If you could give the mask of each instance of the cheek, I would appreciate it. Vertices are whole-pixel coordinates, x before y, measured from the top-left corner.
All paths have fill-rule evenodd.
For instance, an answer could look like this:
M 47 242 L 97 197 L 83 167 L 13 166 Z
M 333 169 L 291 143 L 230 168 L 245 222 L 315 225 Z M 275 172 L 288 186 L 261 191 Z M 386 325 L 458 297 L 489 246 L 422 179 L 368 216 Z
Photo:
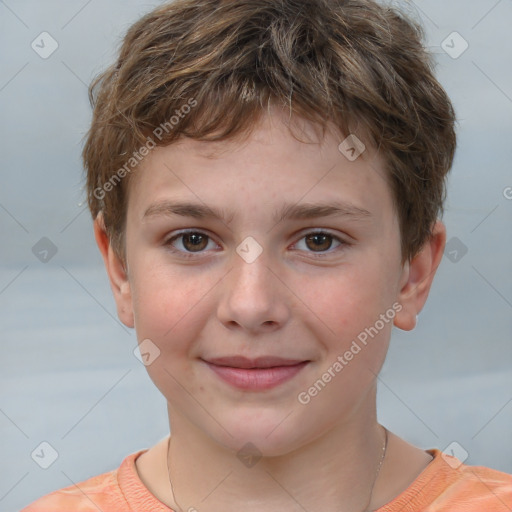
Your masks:
M 192 278 L 185 272 L 172 272 L 167 267 L 164 271 L 156 265 L 147 264 L 132 276 L 132 297 L 136 329 L 139 340 L 147 338 L 154 339 L 157 344 L 162 344 L 162 349 L 166 349 L 184 344 L 180 341 L 185 337 L 188 330 L 193 329 L 201 324 L 200 313 L 200 306 L 201 300 L 213 284 L 209 283 L 211 279 Z M 195 322 L 189 321 L 192 316 Z M 175 343 L 170 342 L 175 339 Z
M 395 311 L 392 306 L 393 298 L 390 292 L 389 279 L 379 266 L 362 265 L 334 273 L 314 286 L 313 290 L 303 302 L 312 305 L 312 313 L 303 316 L 302 320 L 315 335 L 322 345 L 322 356 L 315 370 L 316 378 L 327 384 L 324 391 L 319 392 L 323 385 L 314 379 L 304 384 L 302 391 L 314 404 L 311 408 L 312 416 L 325 414 L 324 408 L 326 403 L 335 403 L 339 409 L 332 412 L 333 418 L 352 407 L 354 401 L 374 385 L 375 377 L 380 371 L 388 349 Z M 318 398 L 313 398 L 318 391 Z
M 194 342 L 200 338 L 207 316 L 205 296 L 207 292 L 208 281 L 202 283 L 201 279 L 186 278 L 186 273 L 171 274 L 168 269 L 164 272 L 158 271 L 148 265 L 143 273 L 134 275 L 132 293 L 136 331 L 139 343 L 149 343 L 142 340 L 149 340 L 152 353 L 150 364 L 145 364 L 148 374 L 155 385 L 166 398 L 173 397 L 173 400 L 185 406 L 187 402 L 183 392 L 183 387 L 190 388 L 188 378 L 193 370 L 193 358 Z
M 375 322 L 393 303 L 393 296 L 389 278 L 383 270 L 377 266 L 364 265 L 343 268 L 328 274 L 321 279 L 311 279 L 299 285 L 302 299 L 312 312 L 317 324 L 322 323 L 330 335 L 343 340 L 356 336 L 361 330 Z

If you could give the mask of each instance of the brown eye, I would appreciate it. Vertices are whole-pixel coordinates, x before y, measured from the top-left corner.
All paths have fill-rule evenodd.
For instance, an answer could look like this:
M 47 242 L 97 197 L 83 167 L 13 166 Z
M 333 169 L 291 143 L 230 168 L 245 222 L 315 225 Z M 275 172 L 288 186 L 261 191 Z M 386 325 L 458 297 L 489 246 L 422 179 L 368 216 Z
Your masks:
M 182 234 L 183 242 L 183 246 L 188 250 L 194 252 L 203 250 L 207 246 L 208 236 L 198 233 Z
M 316 257 L 326 257 L 333 253 L 337 252 L 336 249 L 342 249 L 350 244 L 336 236 L 324 231 L 316 231 L 305 234 L 295 245 L 298 249 Z M 333 241 L 335 245 L 333 249 Z
M 191 256 L 195 253 L 202 253 L 207 249 L 209 242 L 213 243 L 208 235 L 198 231 L 188 231 L 184 232 L 181 232 L 167 240 L 164 245 L 170 248 L 173 252 L 178 253 L 186 257 Z
M 322 251 L 328 250 L 332 244 L 333 236 L 326 233 L 313 233 L 305 237 L 307 247 L 313 250 L 317 250 Z

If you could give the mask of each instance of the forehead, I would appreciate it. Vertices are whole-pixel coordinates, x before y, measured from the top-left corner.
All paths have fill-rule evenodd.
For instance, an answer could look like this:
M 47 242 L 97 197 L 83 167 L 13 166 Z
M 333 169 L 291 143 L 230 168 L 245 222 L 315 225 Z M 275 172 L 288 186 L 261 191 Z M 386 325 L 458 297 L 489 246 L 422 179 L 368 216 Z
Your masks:
M 221 141 L 204 141 L 182 138 L 168 146 L 156 148 L 145 158 L 130 185 L 129 211 L 136 210 L 136 218 L 141 219 L 150 206 L 170 196 L 174 199 L 187 197 L 195 202 L 225 207 L 230 203 L 234 207 L 228 213 L 234 214 L 237 208 L 247 216 L 261 210 L 268 210 L 269 205 L 316 202 L 320 200 L 350 203 L 358 210 L 386 209 L 392 202 L 382 158 L 374 148 L 367 146 L 358 158 L 349 158 L 354 154 L 346 151 L 348 145 L 353 144 L 353 139 L 343 143 L 345 138 L 332 129 L 322 136 L 317 126 L 297 118 L 291 125 L 282 113 L 274 111 L 262 118 L 248 135 Z M 277 211 L 273 208 L 274 221 Z

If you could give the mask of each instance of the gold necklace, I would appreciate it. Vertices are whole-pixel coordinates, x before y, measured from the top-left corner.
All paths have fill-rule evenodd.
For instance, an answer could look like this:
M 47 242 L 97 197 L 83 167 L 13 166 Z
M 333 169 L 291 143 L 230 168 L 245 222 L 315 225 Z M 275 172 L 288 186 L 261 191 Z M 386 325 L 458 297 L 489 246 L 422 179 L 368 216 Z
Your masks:
M 367 508 L 370 504 L 373 496 L 373 491 L 381 469 L 384 460 L 386 455 L 388 440 L 388 431 L 385 427 L 381 427 L 384 429 L 384 441 L 382 449 L 382 453 L 371 488 L 369 498 L 363 512 L 369 512 Z M 166 459 L 168 476 L 169 481 L 174 502 L 179 506 L 179 512 L 183 512 L 183 508 L 178 504 L 174 490 L 170 473 L 170 463 L 169 465 L 170 454 L 171 436 L 169 436 L 167 455 Z

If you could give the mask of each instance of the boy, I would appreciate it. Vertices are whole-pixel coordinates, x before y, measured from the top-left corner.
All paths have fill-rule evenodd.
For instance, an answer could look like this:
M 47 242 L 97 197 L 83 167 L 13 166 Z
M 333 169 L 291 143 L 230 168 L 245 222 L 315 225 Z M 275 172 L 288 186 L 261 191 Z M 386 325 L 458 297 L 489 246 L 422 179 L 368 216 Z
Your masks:
M 24 511 L 261 511 L 380 511 L 496 512 L 512 510 L 512 476 L 489 468 L 468 466 L 436 449 L 420 450 L 385 429 L 376 419 L 376 380 L 387 353 L 392 326 L 411 331 L 426 300 L 447 239 L 444 225 L 438 220 L 445 194 L 445 180 L 455 152 L 454 115 L 450 101 L 432 73 L 431 63 L 423 48 L 421 28 L 392 9 L 367 0 L 178 0 L 146 15 L 128 30 L 117 62 L 90 86 L 95 115 L 83 153 L 95 236 L 106 266 L 121 322 L 135 329 L 148 373 L 167 401 L 171 435 L 151 448 L 128 456 L 118 469 L 42 497 Z

